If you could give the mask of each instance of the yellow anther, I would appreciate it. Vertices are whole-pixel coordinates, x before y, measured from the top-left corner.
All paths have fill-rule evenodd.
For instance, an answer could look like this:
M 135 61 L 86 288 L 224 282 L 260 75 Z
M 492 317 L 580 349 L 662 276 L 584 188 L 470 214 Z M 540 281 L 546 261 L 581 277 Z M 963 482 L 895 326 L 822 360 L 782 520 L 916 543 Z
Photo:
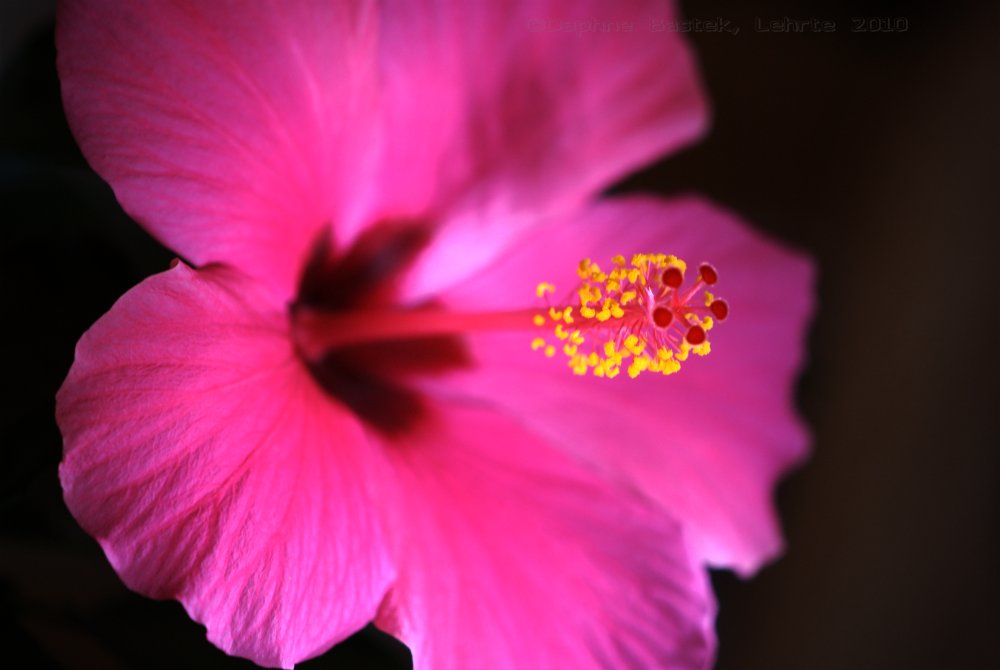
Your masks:
M 563 348 L 563 352 L 568 356 L 574 356 L 577 352 L 577 346 L 570 343 L 566 343 Z
M 624 315 L 624 311 L 621 306 L 617 301 L 612 301 L 610 307 L 612 315 L 616 318 L 622 318 Z
M 562 313 L 562 317 L 566 324 L 571 324 L 575 321 L 572 316 L 572 306 L 566 306 Z
M 533 322 L 535 326 L 544 326 L 546 321 L 544 315 L 535 315 L 533 318 Z
M 591 352 L 586 360 L 586 364 L 591 367 L 597 366 L 600 362 L 600 358 L 595 352 Z
M 634 358 L 628 369 L 629 376 L 634 379 L 642 372 L 649 368 L 650 360 L 649 358 L 643 356 Z
M 704 316 L 701 321 L 701 326 L 706 332 L 711 330 L 714 326 L 714 322 L 713 318 L 709 316 Z
M 612 262 L 616 265 L 620 266 L 624 266 L 626 263 L 625 257 L 621 255 L 617 255 L 612 258 Z
M 620 282 L 614 279 L 609 279 L 605 286 L 607 291 L 616 292 L 621 292 L 621 287 Z
M 644 352 L 646 344 L 644 340 L 633 334 L 628 336 L 624 342 L 624 347 L 634 356 L 639 357 Z
M 607 322 L 611 317 L 611 312 L 609 307 L 606 303 L 602 310 L 596 314 L 597 320 L 601 322 Z
M 628 273 L 628 281 L 634 284 L 638 282 L 641 276 L 642 278 L 643 276 L 639 269 L 631 269 Z
M 605 356 L 609 357 L 613 356 L 616 352 L 616 346 L 613 341 L 605 342 L 603 348 Z
M 674 374 L 680 370 L 681 366 L 677 361 L 670 359 L 672 360 L 666 360 L 661 363 L 661 374 L 666 375 Z
M 554 321 L 562 321 L 562 311 L 554 307 L 550 307 L 548 311 L 549 317 Z
M 541 338 L 534 338 L 531 343 L 531 347 L 534 352 L 540 349 L 545 346 L 545 340 Z
M 666 347 L 660 347 L 657 351 L 658 358 L 662 361 L 671 360 L 673 357 L 673 351 Z
M 585 285 L 578 290 L 581 305 L 584 306 L 601 300 L 601 291 L 597 286 Z
M 705 300 L 705 306 L 710 306 L 713 301 L 714 301 L 715 297 L 711 292 L 705 290 L 704 294 Z
M 576 355 L 570 359 L 568 364 L 575 374 L 582 375 L 586 374 L 588 368 L 587 361 L 582 356 Z
M 545 348 L 544 352 L 547 357 L 553 357 L 555 354 L 555 348 L 553 345 L 549 345 Z
M 692 351 L 696 354 L 700 356 L 705 356 L 709 354 L 711 350 L 711 346 L 710 341 L 707 340 L 702 343 L 696 346 L 692 346 Z
M 585 318 L 593 318 L 596 314 L 596 310 L 593 308 L 588 306 L 584 306 L 580 308 L 580 314 Z
M 561 323 L 555 326 L 554 332 L 557 338 L 561 340 L 565 340 L 569 337 L 570 333 L 565 329 Z
M 578 345 L 582 344 L 585 340 L 580 330 L 574 330 L 570 335 L 570 341 Z
M 536 296 L 539 298 L 543 297 L 546 293 L 554 293 L 555 289 L 554 285 L 550 283 L 546 282 L 542 282 L 537 285 L 536 290 Z
M 626 291 L 621 294 L 621 305 L 626 305 L 636 299 L 637 293 L 634 291 Z

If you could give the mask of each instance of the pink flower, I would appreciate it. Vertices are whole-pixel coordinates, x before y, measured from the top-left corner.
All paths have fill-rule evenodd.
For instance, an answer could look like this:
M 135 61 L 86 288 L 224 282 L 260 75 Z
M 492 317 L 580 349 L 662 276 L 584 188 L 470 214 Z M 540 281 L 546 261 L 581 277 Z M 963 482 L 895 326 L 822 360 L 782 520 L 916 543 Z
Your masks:
M 66 450 L 60 473 L 68 506 L 130 588 L 156 598 L 177 598 L 224 651 L 283 668 L 320 653 L 372 620 L 410 645 L 417 668 L 518 667 L 704 668 L 713 657 L 713 605 L 703 566 L 711 564 L 749 573 L 781 548 L 769 497 L 774 480 L 803 455 L 806 436 L 792 408 L 791 389 L 810 300 L 810 264 L 699 199 L 594 198 L 602 187 L 702 133 L 706 115 L 690 54 L 674 33 L 656 31 L 674 17 L 663 2 L 445 2 L 119 3 L 63 2 L 58 19 L 59 66 L 68 118 L 86 156 L 141 225 L 187 260 L 128 291 L 83 337 L 56 406 Z M 536 326 L 538 282 L 551 282 L 558 329 L 568 328 L 562 295 L 576 296 L 578 262 L 635 253 L 666 253 L 715 263 L 735 317 L 712 333 L 715 352 L 665 379 L 667 360 L 683 358 L 706 335 L 708 307 L 660 273 L 680 263 L 654 256 L 631 281 L 583 274 L 602 290 L 607 320 L 577 314 L 578 333 L 553 334 Z M 550 344 L 603 353 L 582 366 L 610 377 L 625 349 L 648 370 L 636 379 L 583 377 L 528 345 L 537 337 Z M 628 299 L 629 281 L 657 289 Z

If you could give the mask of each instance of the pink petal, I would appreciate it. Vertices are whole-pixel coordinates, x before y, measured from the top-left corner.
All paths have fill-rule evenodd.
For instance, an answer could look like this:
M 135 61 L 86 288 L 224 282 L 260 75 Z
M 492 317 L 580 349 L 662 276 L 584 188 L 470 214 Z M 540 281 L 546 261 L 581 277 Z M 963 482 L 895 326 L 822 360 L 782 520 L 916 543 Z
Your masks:
M 529 350 L 530 333 L 478 335 L 471 339 L 480 368 L 453 377 L 450 390 L 485 398 L 553 441 L 619 475 L 659 501 L 684 524 L 699 554 L 708 562 L 748 573 L 781 550 L 780 534 L 771 499 L 775 479 L 805 456 L 808 436 L 794 409 L 793 384 L 804 357 L 804 333 L 813 304 L 813 276 L 811 262 L 752 231 L 729 213 L 694 198 L 671 202 L 637 198 L 602 202 L 575 220 L 563 222 L 521 241 L 510 255 L 481 275 L 454 288 L 447 301 L 465 310 L 523 307 L 534 302 L 534 285 L 543 280 L 556 284 L 558 297 L 575 291 L 577 263 L 586 256 L 609 266 L 612 255 L 639 252 L 674 253 L 695 266 L 705 260 L 717 265 L 721 278 L 714 292 L 730 301 L 732 315 L 711 332 L 712 353 L 704 358 L 692 357 L 678 375 L 667 378 L 651 374 L 607 380 L 574 376 L 561 358 L 549 359 Z
M 294 357 L 281 311 L 269 309 L 266 294 L 240 274 L 213 268 L 195 272 L 182 265 L 149 279 L 125 295 L 80 341 L 73 367 L 57 398 L 57 417 L 66 445 L 60 476 L 68 506 L 81 525 L 98 540 L 127 586 L 151 597 L 180 599 L 191 616 L 207 626 L 209 639 L 228 653 L 247 657 L 262 665 L 289 667 L 296 661 L 318 654 L 370 621 L 393 575 L 373 508 L 378 474 L 375 455 L 355 419 L 323 396 Z
M 166 245 L 197 265 L 223 260 L 265 281 L 282 298 L 291 295 L 304 254 L 319 228 L 332 222 L 342 228 L 350 226 L 359 188 L 376 131 L 374 75 L 376 25 L 373 16 L 353 3 L 292 1 L 276 3 L 195 2 L 125 3 L 108 0 L 60 2 L 57 37 L 59 71 L 68 118 L 86 158 L 114 189 L 123 207 Z
M 421 3 L 385 3 L 380 50 L 385 87 L 387 118 L 384 167 L 376 185 L 382 215 L 431 216 L 445 226 L 412 277 L 411 293 L 426 294 L 483 265 L 525 227 L 577 203 L 640 166 L 697 138 L 705 130 L 707 113 L 692 56 L 680 34 L 664 30 L 676 17 L 674 3 L 664 0 L 524 0 L 512 2 L 469 2 L 461 0 L 438 0 Z
M 714 651 L 713 608 L 704 573 L 691 560 L 677 523 L 627 490 L 615 490 L 507 418 L 494 413 L 457 405 L 439 407 L 440 413 L 415 433 L 386 446 L 396 461 L 401 487 L 397 508 L 400 576 L 376 623 L 402 638 L 412 649 L 415 669 L 482 668 L 705 668 Z

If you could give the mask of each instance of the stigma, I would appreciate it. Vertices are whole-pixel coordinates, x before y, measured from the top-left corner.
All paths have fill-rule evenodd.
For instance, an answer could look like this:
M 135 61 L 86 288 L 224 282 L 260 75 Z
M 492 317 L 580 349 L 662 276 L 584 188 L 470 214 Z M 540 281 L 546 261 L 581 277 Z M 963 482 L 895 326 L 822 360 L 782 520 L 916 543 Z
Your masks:
M 705 356 L 711 352 L 709 333 L 717 322 L 725 321 L 729 315 L 729 304 L 706 289 L 719 281 L 719 272 L 709 263 L 702 263 L 695 273 L 689 273 L 687 264 L 676 256 L 664 254 L 636 254 L 628 261 L 622 256 L 615 256 L 607 272 L 590 259 L 583 259 L 576 270 L 581 281 L 562 304 L 548 304 L 547 312 L 534 315 L 533 324 L 550 332 L 533 339 L 531 348 L 553 358 L 560 351 L 568 360 L 568 367 L 576 374 L 610 379 L 618 376 L 624 369 L 632 379 L 643 373 L 675 374 L 691 354 Z M 544 299 L 555 293 L 555 287 L 546 281 L 537 286 L 536 295 Z M 689 274 L 695 274 L 693 281 L 687 282 Z

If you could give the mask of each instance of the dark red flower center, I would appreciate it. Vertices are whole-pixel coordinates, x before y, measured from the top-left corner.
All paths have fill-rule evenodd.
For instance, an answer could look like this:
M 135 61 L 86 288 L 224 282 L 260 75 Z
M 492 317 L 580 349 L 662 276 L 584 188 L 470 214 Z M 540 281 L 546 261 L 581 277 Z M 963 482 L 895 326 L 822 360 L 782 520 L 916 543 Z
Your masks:
M 395 304 L 401 277 L 426 245 L 429 238 L 428 227 L 419 221 L 378 225 L 361 235 L 349 248 L 337 250 L 328 234 L 317 241 L 302 273 L 296 301 L 291 307 L 293 327 L 298 342 L 317 338 L 322 344 L 315 350 L 300 353 L 313 378 L 327 394 L 347 407 L 367 424 L 382 433 L 392 435 L 404 432 L 420 419 L 425 410 L 424 400 L 411 384 L 415 376 L 440 374 L 448 370 L 469 366 L 470 358 L 461 338 L 453 335 L 431 334 L 398 335 L 387 338 L 326 338 L 322 332 L 303 332 L 328 330 L 355 331 L 368 322 L 363 314 L 401 310 Z

